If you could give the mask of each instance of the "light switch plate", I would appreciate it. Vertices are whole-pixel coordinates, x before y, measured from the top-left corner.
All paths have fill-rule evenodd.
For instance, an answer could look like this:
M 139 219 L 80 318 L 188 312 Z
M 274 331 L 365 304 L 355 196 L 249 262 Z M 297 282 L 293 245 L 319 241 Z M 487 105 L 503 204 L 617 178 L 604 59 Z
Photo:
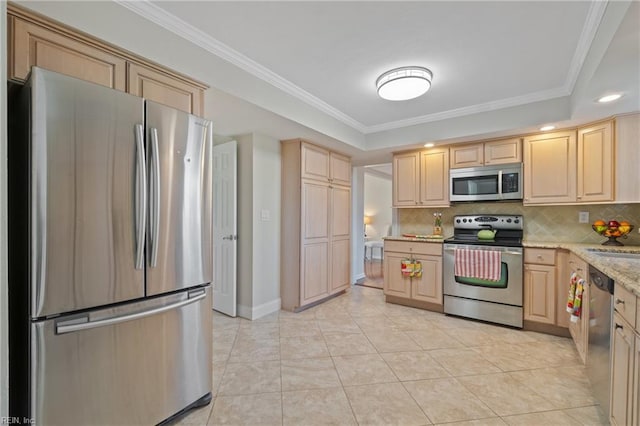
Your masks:
M 589 212 L 582 211 L 580 212 L 579 213 L 579 223 L 589 223 Z

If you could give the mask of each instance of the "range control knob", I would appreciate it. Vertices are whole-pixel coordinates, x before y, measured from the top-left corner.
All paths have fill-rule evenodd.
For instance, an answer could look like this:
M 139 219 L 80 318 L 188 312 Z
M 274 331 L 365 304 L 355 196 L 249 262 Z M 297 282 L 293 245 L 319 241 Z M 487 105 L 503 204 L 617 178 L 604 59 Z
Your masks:
M 519 223 L 519 219 L 515 219 L 514 222 L 515 223 Z
M 507 218 L 507 223 L 511 223 L 512 221 L 513 220 L 509 218 L 508 220 Z
M 460 223 L 460 219 L 456 219 L 456 222 L 459 223 Z

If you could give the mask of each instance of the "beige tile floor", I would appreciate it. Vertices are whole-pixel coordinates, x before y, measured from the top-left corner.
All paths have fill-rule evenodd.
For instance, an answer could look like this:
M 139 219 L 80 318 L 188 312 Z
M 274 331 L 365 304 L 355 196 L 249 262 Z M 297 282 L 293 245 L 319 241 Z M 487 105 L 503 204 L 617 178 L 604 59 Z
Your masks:
M 591 394 L 585 371 L 570 340 L 538 333 L 522 331 L 451 317 L 436 313 L 385 303 L 381 290 L 355 286 L 344 295 L 297 314 L 282 311 L 254 322 L 213 313 L 213 402 L 177 421 L 182 425 L 356 425 L 418 425 L 441 424 L 472 425 L 608 425 Z

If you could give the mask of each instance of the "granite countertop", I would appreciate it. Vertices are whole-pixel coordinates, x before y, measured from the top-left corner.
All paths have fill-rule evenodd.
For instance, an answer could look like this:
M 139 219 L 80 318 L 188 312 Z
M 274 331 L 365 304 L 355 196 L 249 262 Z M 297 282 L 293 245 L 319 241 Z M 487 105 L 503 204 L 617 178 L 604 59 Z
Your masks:
M 524 241 L 522 245 L 526 248 L 543 248 L 556 249 L 560 248 L 570 250 L 586 262 L 598 269 L 610 277 L 615 280 L 615 285 L 620 285 L 640 297 L 640 256 L 637 259 L 612 257 L 602 256 L 594 253 L 593 250 L 601 251 L 622 252 L 640 253 L 640 246 L 608 246 L 589 244 L 554 242 L 532 242 Z
M 389 236 L 383 237 L 383 240 L 396 241 L 424 242 L 427 243 L 438 243 L 442 244 L 445 238 L 443 237 L 436 237 L 426 235 L 417 237 L 401 236 Z

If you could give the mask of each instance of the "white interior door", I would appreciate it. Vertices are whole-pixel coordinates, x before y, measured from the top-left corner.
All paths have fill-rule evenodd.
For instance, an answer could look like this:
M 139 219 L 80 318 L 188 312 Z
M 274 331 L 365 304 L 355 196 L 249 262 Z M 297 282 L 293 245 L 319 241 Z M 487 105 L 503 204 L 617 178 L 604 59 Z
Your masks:
M 230 316 L 236 317 L 237 289 L 237 272 L 236 268 L 237 260 L 237 141 L 231 141 L 226 143 L 214 146 L 213 152 L 214 162 L 213 172 L 214 192 L 214 256 L 213 309 Z

